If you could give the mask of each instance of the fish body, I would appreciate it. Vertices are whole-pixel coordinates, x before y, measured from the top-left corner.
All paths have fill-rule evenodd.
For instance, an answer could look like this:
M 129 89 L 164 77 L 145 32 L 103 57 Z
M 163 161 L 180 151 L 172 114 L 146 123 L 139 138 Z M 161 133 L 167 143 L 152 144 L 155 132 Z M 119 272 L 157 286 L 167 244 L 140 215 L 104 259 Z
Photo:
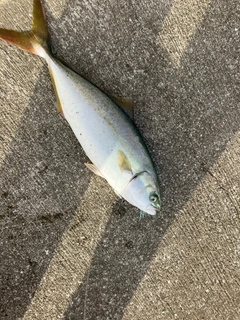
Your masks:
M 130 118 L 119 105 L 118 101 L 116 102 L 98 88 L 54 57 L 47 46 L 48 38 L 48 33 L 43 10 L 40 0 L 34 0 L 33 23 L 32 31 L 28 33 L 21 33 L 8 30 L 0 29 L 0 38 L 31 52 L 37 54 L 46 60 L 51 76 L 56 94 L 58 99 L 59 109 L 69 124 L 82 147 L 93 164 L 85 164 L 92 171 L 106 179 L 115 192 L 132 204 L 148 214 L 154 215 L 160 208 L 160 198 L 158 181 L 155 169 L 147 149 L 140 134 Z

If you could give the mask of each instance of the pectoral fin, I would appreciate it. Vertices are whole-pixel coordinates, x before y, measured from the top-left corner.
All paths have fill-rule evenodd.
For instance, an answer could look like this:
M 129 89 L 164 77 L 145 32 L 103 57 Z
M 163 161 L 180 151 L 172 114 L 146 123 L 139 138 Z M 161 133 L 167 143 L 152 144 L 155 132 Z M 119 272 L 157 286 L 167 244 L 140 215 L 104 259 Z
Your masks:
M 117 196 L 121 199 L 122 199 L 122 197 L 117 191 L 113 189 L 113 190 Z
M 132 174 L 132 170 L 131 165 L 125 154 L 120 150 L 118 150 L 118 165 L 119 169 L 123 172 L 126 172 Z
M 93 164 L 89 163 L 85 163 L 85 166 L 91 171 L 97 175 L 103 178 L 104 178 L 104 177 L 98 168 Z
M 127 98 L 123 98 L 117 97 L 110 95 L 108 96 L 126 113 L 132 121 L 134 118 L 134 114 L 133 103 L 131 99 Z

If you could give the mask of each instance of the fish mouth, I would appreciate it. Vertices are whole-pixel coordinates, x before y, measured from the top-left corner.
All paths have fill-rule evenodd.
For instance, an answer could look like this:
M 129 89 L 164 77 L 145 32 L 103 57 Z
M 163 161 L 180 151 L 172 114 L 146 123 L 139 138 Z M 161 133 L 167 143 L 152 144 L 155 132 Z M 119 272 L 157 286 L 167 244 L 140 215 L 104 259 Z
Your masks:
M 147 208 L 151 209 L 151 208 L 157 211 L 160 211 L 160 204 L 156 203 L 153 204 L 152 202 Z
M 159 207 L 159 209 L 155 207 L 151 204 L 146 208 L 146 212 L 152 215 L 156 215 L 156 211 L 159 211 L 160 209 Z

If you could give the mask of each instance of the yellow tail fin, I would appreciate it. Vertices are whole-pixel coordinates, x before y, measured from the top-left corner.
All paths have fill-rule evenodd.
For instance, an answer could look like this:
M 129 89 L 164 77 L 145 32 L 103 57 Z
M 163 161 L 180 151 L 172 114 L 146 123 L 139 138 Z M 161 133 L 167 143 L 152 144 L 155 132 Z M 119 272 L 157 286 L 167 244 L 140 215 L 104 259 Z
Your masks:
M 19 32 L 11 30 L 1 29 L 0 27 L 0 38 L 24 50 L 38 55 L 44 57 L 46 52 L 49 51 L 48 46 L 48 42 L 49 38 L 47 25 L 43 8 L 42 4 L 40 0 L 33 0 L 33 22 L 32 29 L 28 32 Z

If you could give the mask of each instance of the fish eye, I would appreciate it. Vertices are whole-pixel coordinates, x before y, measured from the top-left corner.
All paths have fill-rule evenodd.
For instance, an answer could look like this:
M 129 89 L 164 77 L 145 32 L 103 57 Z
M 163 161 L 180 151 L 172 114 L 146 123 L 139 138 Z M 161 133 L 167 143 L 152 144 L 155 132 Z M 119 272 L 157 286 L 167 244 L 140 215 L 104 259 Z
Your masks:
M 149 197 L 149 200 L 154 203 L 156 203 L 158 200 L 158 195 L 156 193 L 152 193 Z

